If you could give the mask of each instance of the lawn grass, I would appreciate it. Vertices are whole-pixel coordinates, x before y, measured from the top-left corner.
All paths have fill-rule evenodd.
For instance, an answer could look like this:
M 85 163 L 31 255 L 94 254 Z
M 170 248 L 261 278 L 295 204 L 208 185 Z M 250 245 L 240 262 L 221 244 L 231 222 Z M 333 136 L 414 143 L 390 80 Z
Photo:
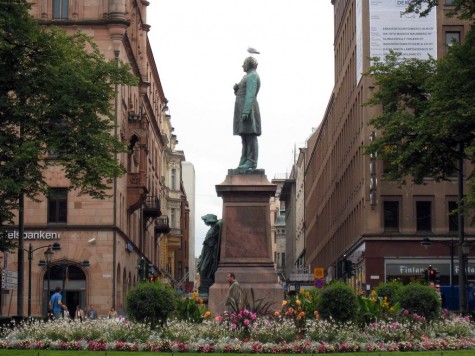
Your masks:
M 129 355 L 132 356 L 150 356 L 154 354 L 162 356 L 174 356 L 176 353 L 167 353 L 161 352 L 157 353 L 149 352 L 113 351 L 69 351 L 35 350 L 8 350 L 0 349 L 0 355 L 3 356 L 121 356 Z M 333 353 L 327 354 L 333 356 L 387 356 L 393 355 L 410 356 L 467 356 L 475 354 L 475 350 L 460 350 L 456 351 L 437 351 L 407 352 L 366 352 L 344 353 Z M 256 355 L 254 354 L 250 354 L 248 355 L 243 353 L 239 354 L 225 353 L 210 353 L 210 355 L 217 356 L 245 356 Z M 184 356 L 203 356 L 203 353 L 183 353 Z M 287 356 L 290 354 L 273 354 L 273 356 Z M 314 354 L 297 354 L 304 356 L 316 355 Z

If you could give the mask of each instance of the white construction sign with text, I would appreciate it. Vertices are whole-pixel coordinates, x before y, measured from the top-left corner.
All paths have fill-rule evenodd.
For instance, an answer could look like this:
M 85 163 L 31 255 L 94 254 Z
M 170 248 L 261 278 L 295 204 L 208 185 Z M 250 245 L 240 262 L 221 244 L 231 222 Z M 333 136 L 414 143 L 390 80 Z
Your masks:
M 405 14 L 404 11 L 408 5 L 408 0 L 369 0 L 370 8 L 370 56 L 383 58 L 390 50 L 402 53 L 402 56 L 407 58 L 428 59 L 429 55 L 436 58 L 437 44 L 436 21 L 435 10 L 431 11 L 427 17 L 420 17 L 418 14 L 412 13 Z

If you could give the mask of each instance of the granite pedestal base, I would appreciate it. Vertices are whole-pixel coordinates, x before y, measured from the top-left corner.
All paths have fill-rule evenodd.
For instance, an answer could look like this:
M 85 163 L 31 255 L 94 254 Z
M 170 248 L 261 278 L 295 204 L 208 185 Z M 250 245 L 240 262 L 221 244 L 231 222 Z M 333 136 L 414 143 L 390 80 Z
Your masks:
M 225 309 L 224 302 L 229 286 L 226 280 L 226 275 L 231 272 L 235 274 L 241 287 L 251 300 L 251 287 L 253 291 L 255 299 L 264 298 L 266 302 L 273 302 L 276 309 L 282 299 L 283 291 L 279 284 L 272 257 L 270 222 L 270 198 L 274 196 L 276 191 L 276 185 L 270 183 L 265 175 L 264 170 L 247 171 L 243 174 L 237 170 L 230 170 L 224 182 L 216 186 L 218 196 L 223 197 L 223 208 L 220 253 L 220 261 L 215 276 L 215 283 L 209 290 L 208 307 L 213 314 L 221 314 Z

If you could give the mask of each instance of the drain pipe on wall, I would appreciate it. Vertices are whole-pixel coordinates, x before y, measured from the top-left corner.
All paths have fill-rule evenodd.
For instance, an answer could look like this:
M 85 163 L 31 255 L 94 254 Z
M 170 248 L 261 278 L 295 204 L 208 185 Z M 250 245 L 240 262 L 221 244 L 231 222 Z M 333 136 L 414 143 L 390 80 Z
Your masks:
M 116 273 L 117 255 L 117 225 L 116 227 L 117 219 L 116 215 L 117 213 L 117 177 L 114 177 L 113 190 L 113 250 L 113 254 L 112 287 L 112 305 L 116 310 L 116 281 L 117 277 Z M 115 87 L 115 92 L 114 115 L 114 135 L 116 139 L 118 136 L 118 97 L 119 90 L 118 85 L 116 82 Z M 117 67 L 119 64 L 119 51 L 114 51 Z M 117 162 L 118 157 L 118 153 L 115 153 L 114 157 Z

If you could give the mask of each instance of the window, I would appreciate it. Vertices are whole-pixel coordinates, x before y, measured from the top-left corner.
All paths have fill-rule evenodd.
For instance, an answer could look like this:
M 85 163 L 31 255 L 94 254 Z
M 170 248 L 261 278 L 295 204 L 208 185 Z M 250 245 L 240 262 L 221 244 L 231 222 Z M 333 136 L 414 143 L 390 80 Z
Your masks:
M 384 230 L 387 231 L 399 231 L 399 201 L 384 201 L 383 205 L 384 213 Z
M 445 5 L 449 6 L 453 6 L 454 4 L 454 0 L 445 0 Z
M 458 231 L 458 216 L 455 212 L 455 214 L 450 214 L 453 212 L 457 210 L 458 206 L 457 202 L 453 201 L 449 201 L 448 204 L 448 216 L 449 230 L 450 232 L 457 231 Z
M 446 31 L 445 34 L 445 42 L 446 46 L 450 46 L 454 44 L 455 43 L 460 43 L 461 39 L 461 32 L 459 31 Z
M 281 256 L 282 260 L 281 258 L 281 267 L 285 267 L 285 253 L 282 253 Z
M 176 217 L 175 208 L 171 208 L 171 228 L 175 228 L 176 227 L 175 223 L 176 225 Z
M 383 174 L 385 175 L 389 173 L 390 171 L 391 166 L 393 161 L 391 160 L 385 160 L 381 163 L 383 163 Z
M 417 221 L 416 225 L 417 231 L 431 231 L 431 202 L 429 201 L 419 201 L 417 202 L 416 203 L 416 215 Z
M 171 188 L 172 190 L 176 190 L 176 169 L 172 169 L 171 172 Z
M 53 18 L 56 19 L 67 19 L 68 17 L 68 8 L 69 0 L 53 0 Z
M 67 196 L 68 190 L 63 188 L 53 188 L 49 190 L 48 201 L 48 223 L 67 223 Z

